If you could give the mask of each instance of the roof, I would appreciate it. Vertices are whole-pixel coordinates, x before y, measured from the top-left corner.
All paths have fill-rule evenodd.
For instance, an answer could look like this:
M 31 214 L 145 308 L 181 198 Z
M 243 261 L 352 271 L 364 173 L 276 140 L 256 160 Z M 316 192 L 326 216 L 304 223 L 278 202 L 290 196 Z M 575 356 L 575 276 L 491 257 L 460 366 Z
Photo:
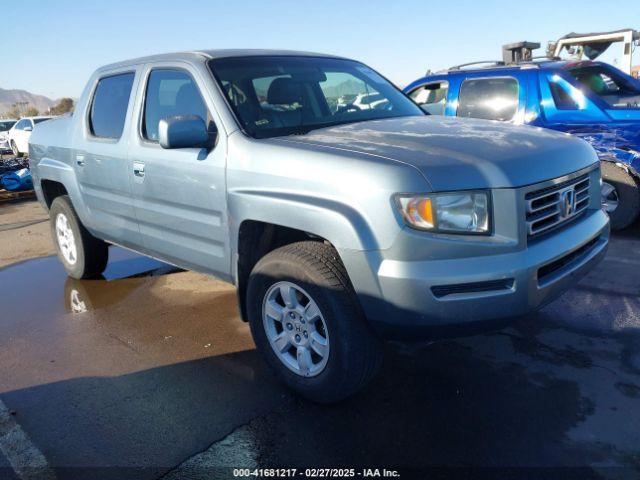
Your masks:
M 212 49 L 210 50 L 197 50 L 160 54 L 136 58 L 122 61 L 103 66 L 98 70 L 104 70 L 150 62 L 175 60 L 196 61 L 207 60 L 217 58 L 260 56 L 301 56 L 331 58 L 345 58 L 339 56 L 310 52 L 290 50 L 266 49 Z
M 53 116 L 47 115 L 43 116 L 30 116 L 20 117 L 20 120 L 27 119 L 33 120 L 42 119 L 48 119 L 53 118 Z

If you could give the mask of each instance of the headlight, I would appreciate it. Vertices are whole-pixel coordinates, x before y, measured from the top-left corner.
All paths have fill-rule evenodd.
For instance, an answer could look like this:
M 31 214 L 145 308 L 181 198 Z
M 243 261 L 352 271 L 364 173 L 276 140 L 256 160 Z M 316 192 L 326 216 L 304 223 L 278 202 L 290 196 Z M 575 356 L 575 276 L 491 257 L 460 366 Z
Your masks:
M 487 234 L 490 230 L 490 197 L 488 192 L 450 192 L 440 194 L 410 195 L 399 195 L 397 199 L 403 218 L 412 227 L 424 230 L 438 232 L 477 234 Z

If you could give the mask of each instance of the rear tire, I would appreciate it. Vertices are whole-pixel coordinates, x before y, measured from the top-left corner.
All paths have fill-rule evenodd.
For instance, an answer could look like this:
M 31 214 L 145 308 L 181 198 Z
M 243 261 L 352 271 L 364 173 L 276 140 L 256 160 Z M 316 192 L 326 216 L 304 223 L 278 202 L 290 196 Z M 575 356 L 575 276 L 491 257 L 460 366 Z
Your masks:
M 602 178 L 604 183 L 603 197 L 608 193 L 609 202 L 609 208 L 606 208 L 610 218 L 610 222 L 612 230 L 620 230 L 626 228 L 635 222 L 640 212 L 640 187 L 634 177 L 623 168 L 618 166 L 615 163 L 603 161 L 601 165 Z M 617 205 L 613 209 L 611 203 L 613 199 L 617 200 Z M 607 199 L 603 198 L 603 203 L 606 205 Z M 614 187 L 612 191 L 610 187 Z
M 105 269 L 108 261 L 108 245 L 103 241 L 91 235 L 80 221 L 67 195 L 55 197 L 50 208 L 50 222 L 52 235 L 60 261 L 70 277 L 80 279 L 93 278 L 100 275 Z
M 261 259 L 250 274 L 246 299 L 248 316 L 253 337 L 259 351 L 282 382 L 302 396 L 320 403 L 337 402 L 353 394 L 371 380 L 381 364 L 381 344 L 364 317 L 356 295 L 335 249 L 327 244 L 313 241 L 306 241 L 288 245 L 272 251 Z M 282 287 L 294 292 L 294 300 L 285 302 Z M 273 338 L 287 335 L 281 349 Z M 301 353 L 306 347 L 309 351 L 307 361 Z M 321 345 L 313 342 L 320 339 Z

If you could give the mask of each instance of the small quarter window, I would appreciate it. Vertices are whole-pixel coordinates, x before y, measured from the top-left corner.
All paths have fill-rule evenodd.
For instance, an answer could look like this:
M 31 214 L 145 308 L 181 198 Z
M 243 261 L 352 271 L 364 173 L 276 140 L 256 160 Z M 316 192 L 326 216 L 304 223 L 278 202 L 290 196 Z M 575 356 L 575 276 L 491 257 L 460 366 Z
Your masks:
M 183 71 L 171 69 L 157 69 L 150 72 L 146 92 L 142 131 L 144 138 L 155 142 L 158 141 L 159 120 L 174 116 L 183 115 L 197 115 L 208 125 L 210 130 L 214 128 L 206 106 L 195 82 L 189 74 Z
M 460 89 L 457 117 L 470 117 L 484 119 L 505 121 L 513 119 L 517 112 L 519 100 L 519 92 L 517 79 L 512 78 L 484 78 L 465 80 Z
M 91 133 L 96 137 L 116 139 L 121 137 L 126 119 L 126 115 L 135 74 L 133 73 L 126 73 L 111 76 L 100 79 L 95 91 L 92 103 L 89 120 Z
M 551 81 L 550 80 L 549 85 L 550 89 L 555 105 L 558 110 L 577 110 L 579 107 L 577 103 L 565 89 L 564 87 L 555 82 Z

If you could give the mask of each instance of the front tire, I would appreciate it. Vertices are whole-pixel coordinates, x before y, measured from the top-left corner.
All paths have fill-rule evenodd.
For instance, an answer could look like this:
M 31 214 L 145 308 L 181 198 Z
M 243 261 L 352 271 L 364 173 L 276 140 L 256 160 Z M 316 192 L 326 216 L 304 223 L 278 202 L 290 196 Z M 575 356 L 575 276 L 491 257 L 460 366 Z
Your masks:
M 364 386 L 375 374 L 381 362 L 381 343 L 366 322 L 357 298 L 337 253 L 331 246 L 320 242 L 306 241 L 288 245 L 272 251 L 261 259 L 250 274 L 246 301 L 251 331 L 258 349 L 280 380 L 299 394 L 311 400 L 322 403 L 337 402 L 351 395 Z
M 621 230 L 633 224 L 638 217 L 640 210 L 640 187 L 637 181 L 629 172 L 613 163 L 604 161 L 601 165 L 602 178 L 603 182 L 602 189 L 602 195 L 603 207 L 609 215 L 612 230 Z
M 59 259 L 70 277 L 77 279 L 93 278 L 100 275 L 105 270 L 108 260 L 108 245 L 103 241 L 91 235 L 80 221 L 67 195 L 55 197 L 50 208 L 50 222 L 52 235 Z

